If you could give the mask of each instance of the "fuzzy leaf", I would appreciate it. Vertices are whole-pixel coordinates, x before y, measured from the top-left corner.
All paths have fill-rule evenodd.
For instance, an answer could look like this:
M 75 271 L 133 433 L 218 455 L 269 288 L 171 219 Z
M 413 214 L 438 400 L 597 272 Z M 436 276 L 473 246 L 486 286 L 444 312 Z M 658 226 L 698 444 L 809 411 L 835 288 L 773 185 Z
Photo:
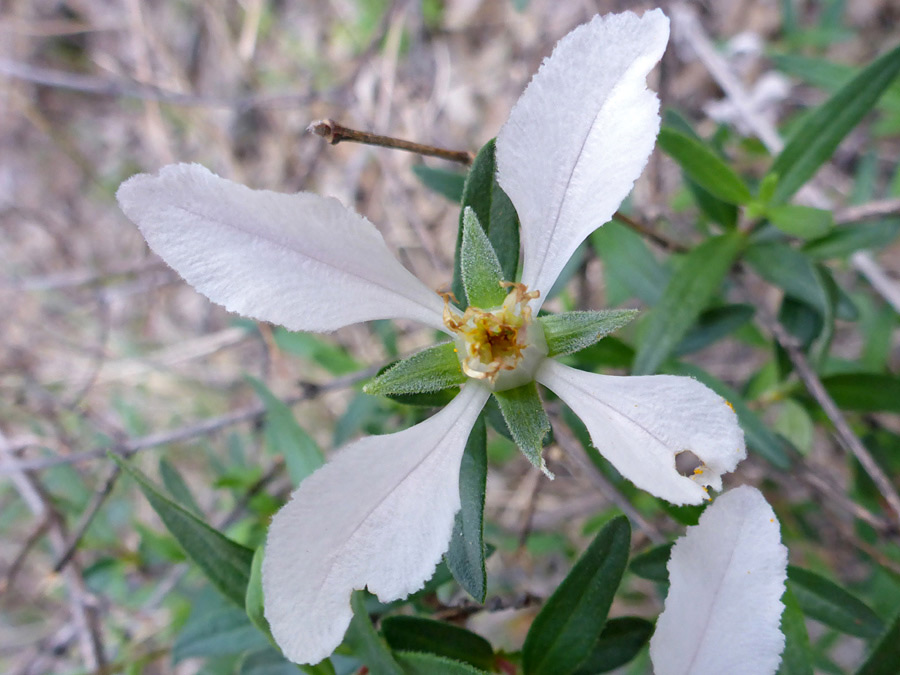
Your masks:
M 886 628 L 881 619 L 863 602 L 833 582 L 811 571 L 791 565 L 788 569 L 788 577 L 791 589 L 800 607 L 806 615 L 842 632 L 859 637 L 868 638 L 876 637 Z
M 422 184 L 453 202 L 459 203 L 462 198 L 466 178 L 465 174 L 420 164 L 412 167 L 412 171 Z
M 408 651 L 428 653 L 467 663 L 472 666 L 488 670 L 493 667 L 494 654 L 490 643 L 480 636 L 464 628 L 439 621 L 413 616 L 392 616 L 384 619 L 381 623 L 381 631 L 393 651 Z
M 780 230 L 790 235 L 804 239 L 812 239 L 823 236 L 831 230 L 834 224 L 833 212 L 806 206 L 787 204 L 769 208 L 766 213 L 771 223 Z
M 644 619 L 636 617 L 620 617 L 611 619 L 605 624 L 599 638 L 592 651 L 585 661 L 580 664 L 574 675 L 593 675 L 613 670 L 631 661 L 649 640 L 654 628 L 654 624 Z

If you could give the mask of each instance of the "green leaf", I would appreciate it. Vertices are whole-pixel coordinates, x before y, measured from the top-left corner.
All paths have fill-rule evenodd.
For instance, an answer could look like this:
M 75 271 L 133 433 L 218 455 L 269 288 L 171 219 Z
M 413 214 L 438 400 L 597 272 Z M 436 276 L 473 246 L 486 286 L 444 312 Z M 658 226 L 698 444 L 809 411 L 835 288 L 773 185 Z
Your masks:
M 284 458 L 292 484 L 296 486 L 305 478 L 324 464 L 324 457 L 315 440 L 297 423 L 291 408 L 273 394 L 263 382 L 247 374 L 246 378 L 266 407 L 264 434 L 266 447 L 273 454 Z
M 630 571 L 642 578 L 661 583 L 668 583 L 668 573 L 667 566 L 673 544 L 673 542 L 668 543 L 656 546 L 647 551 L 634 556 L 631 560 L 628 567 Z
M 782 656 L 782 660 L 777 675 L 814 675 L 812 664 L 813 658 L 811 651 L 804 617 L 801 609 L 793 593 L 788 588 L 782 597 L 785 607 L 781 620 L 781 629 L 785 637 L 785 646 Z
M 577 311 L 546 315 L 537 317 L 543 328 L 549 351 L 549 357 L 574 353 L 592 345 L 607 335 L 626 325 L 637 316 L 639 310 L 601 310 L 599 311 Z
M 900 219 L 893 218 L 857 225 L 842 225 L 823 237 L 807 243 L 803 248 L 803 252 L 817 260 L 845 257 L 859 250 L 879 250 L 895 240 L 900 230 Z
M 640 235 L 614 220 L 593 232 L 589 237 L 591 245 L 603 262 L 604 273 L 608 286 L 623 288 L 628 293 L 621 301 L 633 296 L 650 305 L 654 305 L 660 300 L 671 275 L 657 260 Z
M 823 383 L 837 405 L 842 409 L 863 412 L 887 412 L 900 413 L 900 378 L 894 375 L 870 373 L 844 373 L 823 378 Z
M 209 601 L 201 595 L 191 613 L 186 624 L 179 632 L 172 647 L 172 662 L 177 663 L 188 658 L 238 654 L 250 649 L 257 649 L 268 646 L 266 639 L 250 622 L 243 611 L 223 602 L 219 603 L 216 598 Z
M 628 559 L 631 529 L 627 519 L 622 515 L 614 519 L 604 527 L 546 603 L 533 622 L 526 637 L 522 652 L 525 675 L 567 675 L 576 671 L 581 663 L 590 657 L 600 637 L 608 612 Z
M 444 169 L 430 167 L 422 164 L 412 166 L 412 171 L 422 184 L 453 202 L 459 203 L 462 198 L 466 178 L 465 174 Z
M 856 675 L 897 675 L 897 665 L 900 661 L 900 614 L 899 612 L 890 625 L 881 636 L 879 640 L 861 668 L 857 671 Z
M 280 349 L 302 357 L 322 367 L 332 375 L 337 376 L 349 374 L 358 371 L 362 366 L 342 347 L 321 337 L 307 333 L 292 332 L 280 327 L 274 330 L 273 335 L 276 344 Z
M 261 571 L 265 545 L 261 545 L 255 552 L 252 561 L 250 575 L 245 596 L 245 611 L 252 624 L 256 627 L 272 641 L 269 625 L 264 615 L 264 602 Z
M 788 577 L 791 590 L 804 614 L 842 632 L 862 638 L 870 638 L 878 636 L 884 628 L 883 622 L 870 608 L 857 598 L 833 582 L 813 572 L 794 566 L 788 566 Z
M 787 398 L 780 402 L 778 414 L 773 424 L 773 429 L 785 437 L 802 455 L 807 455 L 812 448 L 814 437 L 814 423 L 806 409 L 794 399 Z
M 729 229 L 733 229 L 737 222 L 738 210 L 736 205 L 720 200 L 689 177 L 685 176 L 685 182 L 700 210 L 711 220 L 720 224 Z M 681 133 L 699 142 L 703 142 L 685 118 L 675 110 L 669 108 L 664 111 L 663 118 L 663 125 Z
M 195 514 L 202 516 L 202 511 L 197 504 L 189 488 L 181 475 L 174 466 L 164 458 L 161 458 L 159 462 L 159 472 L 165 488 L 178 504 Z
M 733 304 L 709 309 L 700 314 L 695 324 L 674 350 L 674 355 L 679 356 L 700 350 L 729 335 L 752 319 L 755 309 L 752 305 L 744 304 Z
M 809 258 L 800 251 L 782 243 L 772 242 L 753 245 L 746 250 L 745 259 L 763 279 L 783 289 L 786 294 L 810 306 L 826 319 L 832 315 L 832 306 L 826 286 L 819 271 Z
M 478 602 L 484 602 L 487 588 L 486 583 L 484 531 L 484 509 L 487 467 L 485 422 L 482 414 L 476 422 L 469 436 L 461 463 L 459 485 L 461 508 L 456 514 L 454 526 L 445 560 L 447 565 L 457 582 Z
M 633 373 L 639 375 L 654 373 L 687 334 L 700 314 L 718 292 L 723 280 L 746 242 L 744 235 L 737 230 L 726 234 L 708 239 L 687 254 L 669 283 L 658 305 L 653 308 L 645 320 L 645 327 L 635 359 Z
M 365 595 L 363 591 L 354 591 L 351 597 L 353 616 L 344 639 L 344 643 L 349 649 L 351 654 L 365 664 L 371 673 L 375 673 L 387 675 L 403 675 L 404 671 L 399 665 L 373 626 L 365 605 Z
M 335 675 L 335 669 L 328 658 L 317 665 L 297 665 L 287 660 L 277 649 L 270 647 L 247 654 L 241 663 L 239 675 L 296 675 L 298 671 L 311 675 Z
M 823 236 L 831 230 L 834 224 L 834 219 L 831 211 L 800 205 L 784 204 L 768 208 L 767 213 L 768 218 L 773 225 L 786 234 L 804 239 L 812 239 Z
M 254 552 L 234 542 L 167 498 L 143 473 L 118 456 L 110 453 L 110 458 L 135 480 L 143 493 L 167 528 L 184 550 L 187 555 L 201 570 L 215 587 L 228 598 L 243 608 Z
M 468 305 L 484 308 L 498 307 L 502 304 L 507 294 L 506 289 L 501 285 L 503 272 L 496 254 L 472 207 L 466 206 L 463 210 L 462 242 L 460 249 L 460 268 Z
M 388 365 L 377 374 L 373 380 L 364 386 L 363 391 L 371 395 L 417 394 L 438 391 L 459 385 L 467 379 L 462 370 L 455 344 L 451 342 L 445 342 L 422 350 L 405 359 L 400 360 Z
M 648 641 L 654 629 L 654 624 L 645 619 L 637 617 L 620 617 L 611 619 L 606 623 L 592 652 L 576 671 L 574 675 L 590 675 L 611 671 L 631 661 Z
M 549 476 L 553 477 L 546 468 L 542 454 L 544 438 L 550 430 L 550 423 L 542 404 L 535 381 L 512 389 L 493 393 L 502 413 L 505 422 L 516 444 L 534 466 L 540 469 Z
M 474 161 L 466 178 L 462 201 L 463 210 L 460 215 L 460 221 L 455 254 L 454 276 L 451 289 L 461 303 L 460 308 L 465 310 L 464 291 L 460 267 L 460 251 L 463 234 L 463 216 L 465 207 L 471 207 L 491 243 L 500 263 L 503 279 L 507 281 L 515 281 L 519 257 L 519 223 L 515 208 L 496 180 L 495 141 L 492 139 L 481 148 Z
M 843 138 L 859 123 L 900 71 L 900 46 L 878 58 L 860 72 L 827 101 L 813 112 L 791 138 L 773 163 L 770 171 L 779 175 L 779 181 L 773 196 L 773 203 L 784 203 L 817 172 L 820 166 L 831 158 Z
M 424 652 L 467 663 L 474 667 L 489 670 L 493 667 L 494 655 L 490 643 L 480 636 L 464 628 L 442 622 L 415 616 L 392 616 L 381 621 L 381 630 L 391 649 L 397 651 Z
M 752 195 L 743 181 L 717 154 L 710 150 L 699 140 L 668 127 L 662 127 L 658 137 L 658 145 L 678 163 L 690 179 L 716 197 L 728 203 L 737 204 L 746 204 L 752 200 Z
M 461 662 L 432 654 L 412 652 L 400 652 L 395 655 L 398 663 L 402 666 L 404 675 L 488 675 L 487 671 L 482 670 Z M 381 671 L 370 671 L 374 673 Z

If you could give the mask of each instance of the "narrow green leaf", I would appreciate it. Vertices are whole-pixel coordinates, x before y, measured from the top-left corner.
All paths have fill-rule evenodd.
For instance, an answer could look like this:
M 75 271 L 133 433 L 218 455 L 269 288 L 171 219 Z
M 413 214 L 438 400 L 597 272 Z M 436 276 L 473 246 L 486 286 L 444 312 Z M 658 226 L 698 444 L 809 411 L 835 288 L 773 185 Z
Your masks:
M 307 333 L 292 332 L 280 327 L 274 330 L 273 335 L 276 345 L 283 350 L 302 357 L 323 368 L 332 375 L 337 376 L 349 374 L 359 370 L 362 366 L 341 346 L 322 337 Z
M 567 675 L 574 672 L 591 655 L 603 629 L 609 609 L 627 563 L 630 543 L 631 528 L 626 517 L 617 517 L 604 527 L 543 607 L 529 629 L 522 652 L 525 675 Z
M 405 359 L 400 360 L 388 365 L 370 382 L 365 385 L 363 391 L 368 394 L 377 395 L 416 394 L 438 391 L 459 385 L 467 379 L 462 370 L 454 342 L 445 342 L 422 350 Z
M 247 374 L 246 378 L 266 407 L 264 434 L 267 449 L 276 456 L 280 456 L 284 458 L 291 481 L 295 486 L 314 471 L 324 464 L 324 456 L 313 438 L 298 424 L 290 407 L 273 394 L 263 382 Z
M 883 622 L 870 608 L 857 598 L 833 582 L 813 572 L 794 566 L 788 566 L 788 577 L 791 590 L 804 614 L 842 632 L 862 638 L 870 638 L 878 636 L 884 628 Z
M 184 550 L 187 556 L 199 567 L 214 586 L 228 598 L 243 609 L 245 602 L 246 590 L 250 576 L 253 551 L 232 541 L 169 499 L 140 471 L 118 456 L 110 453 L 110 458 L 135 480 L 143 493 L 168 529 Z
M 351 654 L 365 664 L 371 673 L 375 673 L 387 675 L 404 675 L 404 671 L 396 661 L 388 648 L 374 627 L 365 606 L 365 595 L 363 591 L 355 591 L 351 597 L 351 604 L 353 611 L 353 616 L 344 639 L 344 643 L 349 649 Z
M 732 231 L 727 234 L 709 239 L 688 253 L 669 283 L 658 305 L 653 308 L 645 320 L 646 324 L 635 359 L 633 372 L 638 375 L 654 373 L 678 345 L 694 324 L 697 318 L 717 293 L 726 275 L 745 244 L 745 237 L 740 231 Z
M 550 423 L 542 404 L 535 381 L 515 388 L 494 393 L 506 424 L 516 444 L 534 466 L 540 469 L 549 476 L 553 476 L 546 468 L 542 455 L 543 443 L 545 437 L 550 430 Z
M 785 636 L 785 646 L 782 656 L 782 660 L 777 675 L 814 675 L 812 664 L 813 659 L 803 613 L 793 593 L 788 588 L 782 598 L 785 606 L 781 621 L 781 629 Z
M 242 661 L 238 675 L 296 675 L 298 671 L 310 675 L 335 675 L 335 670 L 330 660 L 327 659 L 316 665 L 298 665 L 287 660 L 280 651 L 272 647 L 268 647 L 247 654 Z
M 159 472 L 165 488 L 178 504 L 197 515 L 202 516 L 202 511 L 197 504 L 190 490 L 183 477 L 171 463 L 163 457 L 159 462 Z
M 265 545 L 261 545 L 256 550 L 253 557 L 245 598 L 245 611 L 252 624 L 256 627 L 272 641 L 269 625 L 264 615 L 264 603 L 261 571 Z
M 548 357 L 574 353 L 592 345 L 608 334 L 617 330 L 631 321 L 637 316 L 639 310 L 602 310 L 598 311 L 577 311 L 545 315 L 538 318 L 543 328 L 549 351 Z
M 695 324 L 674 350 L 674 355 L 679 356 L 700 350 L 727 336 L 751 320 L 755 311 L 753 305 L 743 304 L 733 304 L 709 309 L 700 314 Z
M 857 225 L 845 225 L 837 228 L 822 238 L 808 242 L 803 248 L 804 253 L 818 260 L 845 257 L 859 250 L 879 250 L 895 240 L 900 232 L 900 219 L 893 218 Z
M 179 632 L 172 647 L 172 663 L 178 663 L 186 658 L 217 656 L 228 654 L 237 654 L 250 649 L 258 649 L 268 646 L 266 639 L 250 622 L 243 611 L 215 598 L 208 598 L 201 594 L 192 610 L 187 622 Z
M 771 172 L 779 175 L 779 181 L 773 196 L 773 203 L 784 203 L 817 172 L 820 166 L 831 158 L 843 138 L 859 123 L 900 71 L 900 46 L 879 58 L 861 71 L 826 102 L 813 112 L 787 143 L 772 165 Z
M 506 289 L 501 286 L 503 272 L 496 254 L 475 213 L 470 205 L 463 208 L 462 244 L 460 250 L 460 266 L 467 304 L 482 308 L 492 308 L 502 304 L 507 294 Z
M 888 374 L 866 373 L 844 373 L 823 378 L 823 383 L 837 405 L 843 409 L 864 412 L 887 412 L 900 413 L 900 377 Z
M 658 145 L 676 161 L 691 179 L 714 196 L 726 202 L 734 204 L 747 204 L 752 198 L 750 191 L 741 179 L 718 155 L 707 148 L 701 141 L 668 127 L 662 127 L 658 137 Z
M 737 222 L 738 210 L 736 205 L 721 200 L 702 187 L 689 177 L 685 175 L 685 182 L 699 208 L 711 221 L 716 222 L 729 229 L 733 229 Z M 699 142 L 703 142 L 685 118 L 680 113 L 668 107 L 663 113 L 663 125 L 683 134 Z
M 482 670 L 465 663 L 433 654 L 413 652 L 400 652 L 395 655 L 398 663 L 402 666 L 404 675 L 488 675 L 488 671 Z
M 780 230 L 790 235 L 804 239 L 812 239 L 823 236 L 831 230 L 834 224 L 834 219 L 831 211 L 801 205 L 783 204 L 768 209 L 766 213 L 771 223 Z
M 477 668 L 488 670 L 493 667 L 494 656 L 491 644 L 480 636 L 464 628 L 442 622 L 415 616 L 392 616 L 381 621 L 381 630 L 390 648 L 395 651 L 424 652 L 467 663 Z
M 591 245 L 603 262 L 604 273 L 608 287 L 616 287 L 626 290 L 624 297 L 609 300 L 612 305 L 632 297 L 636 297 L 648 305 L 655 305 L 662 296 L 671 274 L 657 260 L 640 235 L 614 220 L 594 231 L 589 237 Z
M 459 203 L 462 198 L 466 178 L 465 174 L 444 169 L 430 167 L 422 164 L 412 166 L 413 173 L 423 185 L 453 202 Z
M 484 541 L 484 508 L 487 468 L 485 420 L 483 415 L 477 419 L 468 439 L 461 463 L 459 482 L 461 507 L 456 516 L 448 550 L 445 556 L 446 564 L 459 584 L 478 602 L 483 602 L 486 595 L 485 546 Z
M 814 309 L 824 318 L 832 316 L 832 307 L 827 289 L 819 272 L 808 256 L 804 255 L 801 251 L 779 242 L 752 245 L 746 250 L 745 258 L 757 273 L 767 281 L 783 289 L 786 294 L 805 303 Z
M 519 223 L 515 208 L 496 180 L 495 141 L 492 139 L 481 148 L 474 161 L 466 178 L 462 201 L 463 210 L 460 214 L 460 220 L 455 255 L 454 275 L 451 289 L 460 302 L 460 308 L 465 309 L 466 304 L 460 266 L 460 250 L 462 242 L 464 209 L 467 205 L 473 209 L 497 256 L 501 266 L 503 279 L 507 281 L 515 281 L 519 257 Z
M 574 675 L 593 675 L 613 670 L 631 661 L 647 643 L 654 629 L 654 624 L 645 619 L 637 617 L 621 617 L 610 619 L 603 628 L 599 638 L 588 658 L 579 666 Z
M 900 663 L 900 613 L 898 613 L 888 628 L 884 632 L 862 666 L 855 675 L 896 675 L 898 663 Z
M 631 560 L 628 567 L 631 572 L 643 578 L 660 583 L 668 583 L 668 573 L 667 566 L 673 544 L 672 542 L 653 547 L 649 550 L 634 556 Z

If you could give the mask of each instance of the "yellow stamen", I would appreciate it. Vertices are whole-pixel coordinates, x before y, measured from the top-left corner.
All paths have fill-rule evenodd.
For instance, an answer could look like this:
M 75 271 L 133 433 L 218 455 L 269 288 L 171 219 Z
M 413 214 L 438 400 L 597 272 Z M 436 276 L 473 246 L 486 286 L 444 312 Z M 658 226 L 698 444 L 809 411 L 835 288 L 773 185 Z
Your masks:
M 486 380 L 493 385 L 501 371 L 514 370 L 523 358 L 523 352 L 528 346 L 526 331 L 532 320 L 532 313 L 528 303 L 539 296 L 539 291 L 528 291 L 526 285 L 519 283 L 501 282 L 501 286 L 513 288 L 500 307 L 492 310 L 484 310 L 470 305 L 461 316 L 451 308 L 450 301 L 456 299 L 449 293 L 442 294 L 444 301 L 443 321 L 446 326 L 460 337 L 464 353 L 461 363 L 463 370 L 469 377 Z

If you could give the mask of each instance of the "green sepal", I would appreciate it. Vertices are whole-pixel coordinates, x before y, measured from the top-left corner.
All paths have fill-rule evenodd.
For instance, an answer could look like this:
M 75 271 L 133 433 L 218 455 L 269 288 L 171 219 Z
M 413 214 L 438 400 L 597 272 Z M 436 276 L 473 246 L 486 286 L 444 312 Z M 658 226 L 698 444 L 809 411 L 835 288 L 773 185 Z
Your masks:
M 468 305 L 484 308 L 497 307 L 503 303 L 507 292 L 500 284 L 503 280 L 501 266 L 491 243 L 481 226 L 475 211 L 469 206 L 465 206 L 463 213 L 462 241 L 460 251 L 460 270 Z
M 388 365 L 362 388 L 366 394 L 386 396 L 408 394 L 417 394 L 440 391 L 463 383 L 467 378 L 462 370 L 454 343 L 446 342 L 427 348 L 408 357 Z
M 576 311 L 537 317 L 542 325 L 549 352 L 549 357 L 574 353 L 592 345 L 604 337 L 629 323 L 638 314 L 638 310 L 602 310 L 598 311 Z
M 554 475 L 547 469 L 542 456 L 543 441 L 550 429 L 550 423 L 542 404 L 535 381 L 512 389 L 493 393 L 508 428 L 516 444 L 534 466 L 541 469 L 551 479 Z

